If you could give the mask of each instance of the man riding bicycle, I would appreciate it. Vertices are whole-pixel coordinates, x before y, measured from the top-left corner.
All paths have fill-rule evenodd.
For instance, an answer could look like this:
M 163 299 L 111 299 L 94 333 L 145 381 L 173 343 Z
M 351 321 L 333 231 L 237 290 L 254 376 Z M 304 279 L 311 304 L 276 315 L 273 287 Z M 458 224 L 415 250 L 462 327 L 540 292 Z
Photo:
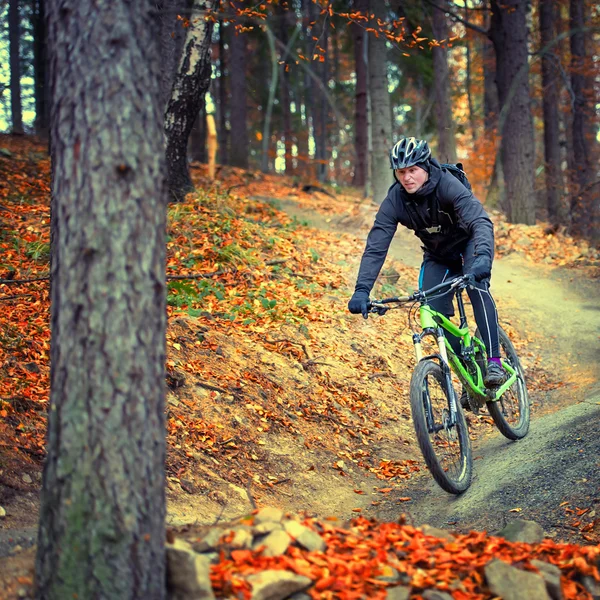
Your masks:
M 349 312 L 368 318 L 369 294 L 384 262 L 398 223 L 414 231 L 423 244 L 424 256 L 419 278 L 419 288 L 428 289 L 450 278 L 464 274 L 471 274 L 475 282 L 468 290 L 476 322 L 486 347 L 488 363 L 483 383 L 489 388 L 503 384 L 506 374 L 501 364 L 496 306 L 489 290 L 494 250 L 494 236 L 493 225 L 482 205 L 457 178 L 434 159 L 426 141 L 409 137 L 400 140 L 390 151 L 390 160 L 396 182 L 390 188 L 376 216 L 363 253 L 354 293 L 348 304 Z M 453 293 L 430 301 L 431 308 L 449 317 L 454 315 Z M 448 333 L 448 340 L 456 353 L 460 352 L 459 340 Z

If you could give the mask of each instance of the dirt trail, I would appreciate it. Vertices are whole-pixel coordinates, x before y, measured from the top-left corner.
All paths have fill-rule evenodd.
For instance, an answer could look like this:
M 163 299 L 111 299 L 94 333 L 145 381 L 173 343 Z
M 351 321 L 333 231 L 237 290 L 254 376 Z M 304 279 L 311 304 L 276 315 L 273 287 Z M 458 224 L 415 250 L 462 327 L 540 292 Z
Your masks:
M 543 361 L 544 367 L 557 373 L 567 385 L 542 398 L 536 397 L 530 434 L 522 441 L 510 443 L 497 432 L 485 439 L 474 441 L 474 478 L 471 488 L 460 497 L 453 497 L 442 491 L 426 473 L 412 480 L 407 489 L 389 495 L 373 515 L 382 520 L 395 520 L 402 509 L 417 525 L 423 523 L 460 530 L 472 529 L 497 531 L 508 521 L 518 517 L 539 521 L 547 535 L 568 540 L 575 532 L 565 518 L 578 508 L 600 513 L 600 439 L 597 435 L 600 423 L 600 371 L 597 360 L 600 337 L 600 281 L 583 279 L 576 270 L 554 268 L 525 261 L 520 255 L 513 254 L 495 260 L 491 289 L 501 309 L 500 322 L 508 321 L 533 340 L 532 345 Z M 388 254 L 410 266 L 418 267 L 422 259 L 418 241 L 411 232 L 399 228 Z M 286 211 L 316 227 L 345 231 L 349 229 L 336 219 L 313 214 L 290 203 L 283 205 Z M 409 496 L 413 499 L 399 507 L 398 496 Z M 358 233 L 365 236 L 368 229 L 363 225 Z M 357 259 L 364 248 L 357 248 Z

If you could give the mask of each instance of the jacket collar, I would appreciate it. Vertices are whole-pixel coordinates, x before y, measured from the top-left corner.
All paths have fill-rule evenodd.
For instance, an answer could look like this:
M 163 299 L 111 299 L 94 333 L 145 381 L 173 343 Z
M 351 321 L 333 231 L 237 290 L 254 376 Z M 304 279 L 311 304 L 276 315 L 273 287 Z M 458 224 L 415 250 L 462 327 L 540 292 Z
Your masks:
M 418 197 L 422 197 L 426 196 L 430 194 L 434 191 L 438 184 L 442 175 L 442 171 L 440 165 L 436 159 L 432 158 L 430 160 L 430 166 L 429 179 L 425 183 L 418 191 L 411 195 L 407 194 L 408 197 L 411 198 L 411 196 Z

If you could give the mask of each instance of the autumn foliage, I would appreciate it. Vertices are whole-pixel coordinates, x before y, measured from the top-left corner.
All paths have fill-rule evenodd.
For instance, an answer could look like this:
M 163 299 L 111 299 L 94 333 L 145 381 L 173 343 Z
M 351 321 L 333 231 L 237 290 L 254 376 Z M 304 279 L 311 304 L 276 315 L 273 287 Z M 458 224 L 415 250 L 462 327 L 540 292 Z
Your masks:
M 374 476 L 382 485 L 367 499 L 363 488 L 353 490 L 358 518 L 350 531 L 327 521 L 309 521 L 328 541 L 328 551 L 318 555 L 295 549 L 280 558 L 265 558 L 250 550 L 224 556 L 213 572 L 213 584 L 224 594 L 236 589 L 236 575 L 269 567 L 310 574 L 322 598 L 384 597 L 386 585 L 376 579 L 382 569 L 403 567 L 415 588 L 435 587 L 452 591 L 454 598 L 490 598 L 480 571 L 492 555 L 531 569 L 528 560 L 538 556 L 561 567 L 566 598 L 587 598 L 580 585 L 571 580 L 576 572 L 595 576 L 596 549 L 545 542 L 534 548 L 470 532 L 447 544 L 405 524 L 380 524 L 363 517 L 382 498 L 425 469 L 413 440 L 407 397 L 413 358 L 405 314 L 368 321 L 369 340 L 347 312 L 346 305 L 363 242 L 355 237 L 368 231 L 372 210 L 357 194 L 304 191 L 290 179 L 227 167 L 220 168 L 214 183 L 202 165 L 193 165 L 192 173 L 199 191 L 169 208 L 166 270 L 169 325 L 167 336 L 167 423 L 169 492 L 205 493 L 206 478 L 218 477 L 250 490 L 257 503 L 289 497 L 295 471 L 329 473 L 352 482 L 357 472 Z M 0 460 L 10 468 L 0 474 L 5 482 L 26 462 L 40 462 L 44 455 L 45 418 L 49 389 L 49 259 L 50 255 L 49 162 L 44 147 L 25 138 L 0 137 L 0 281 Z M 508 225 L 495 214 L 498 254 L 520 251 L 535 261 L 572 266 L 595 264 L 594 250 L 546 228 Z M 529 384 L 533 392 L 561 385 L 542 366 L 509 324 L 503 323 L 528 363 Z M 318 213 L 325 224 L 333 220 L 348 230 L 347 234 L 310 229 L 281 209 L 291 200 Z M 413 269 L 394 262 L 394 274 L 383 273 L 375 293 L 413 290 L 417 275 Z M 597 522 L 589 515 L 569 506 L 565 516 L 581 530 L 581 542 L 597 542 Z M 269 452 L 270 435 L 294 447 L 293 461 Z M 489 416 L 471 418 L 470 427 L 476 437 L 493 430 Z M 396 498 L 400 510 L 411 498 L 404 494 Z

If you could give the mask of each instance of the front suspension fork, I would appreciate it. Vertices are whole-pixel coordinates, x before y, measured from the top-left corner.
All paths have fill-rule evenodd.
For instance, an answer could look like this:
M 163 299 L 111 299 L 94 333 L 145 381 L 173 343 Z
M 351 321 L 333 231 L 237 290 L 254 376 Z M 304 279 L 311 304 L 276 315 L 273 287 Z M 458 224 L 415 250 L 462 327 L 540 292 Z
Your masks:
M 448 427 L 456 425 L 457 405 L 457 401 L 452 382 L 451 371 L 449 365 L 444 333 L 442 328 L 432 329 L 434 328 L 426 329 L 420 334 L 416 333 L 413 336 L 413 341 L 417 363 L 424 359 L 436 358 L 439 362 L 445 381 L 449 399 L 449 407 L 450 417 Z M 438 353 L 432 354 L 427 356 L 423 356 L 421 341 L 425 335 L 435 335 L 438 346 Z M 430 401 L 424 403 L 426 411 L 428 425 L 428 429 L 432 431 L 441 429 L 443 427 L 435 426 Z M 425 389 L 423 393 L 429 395 L 428 385 L 425 381 Z

